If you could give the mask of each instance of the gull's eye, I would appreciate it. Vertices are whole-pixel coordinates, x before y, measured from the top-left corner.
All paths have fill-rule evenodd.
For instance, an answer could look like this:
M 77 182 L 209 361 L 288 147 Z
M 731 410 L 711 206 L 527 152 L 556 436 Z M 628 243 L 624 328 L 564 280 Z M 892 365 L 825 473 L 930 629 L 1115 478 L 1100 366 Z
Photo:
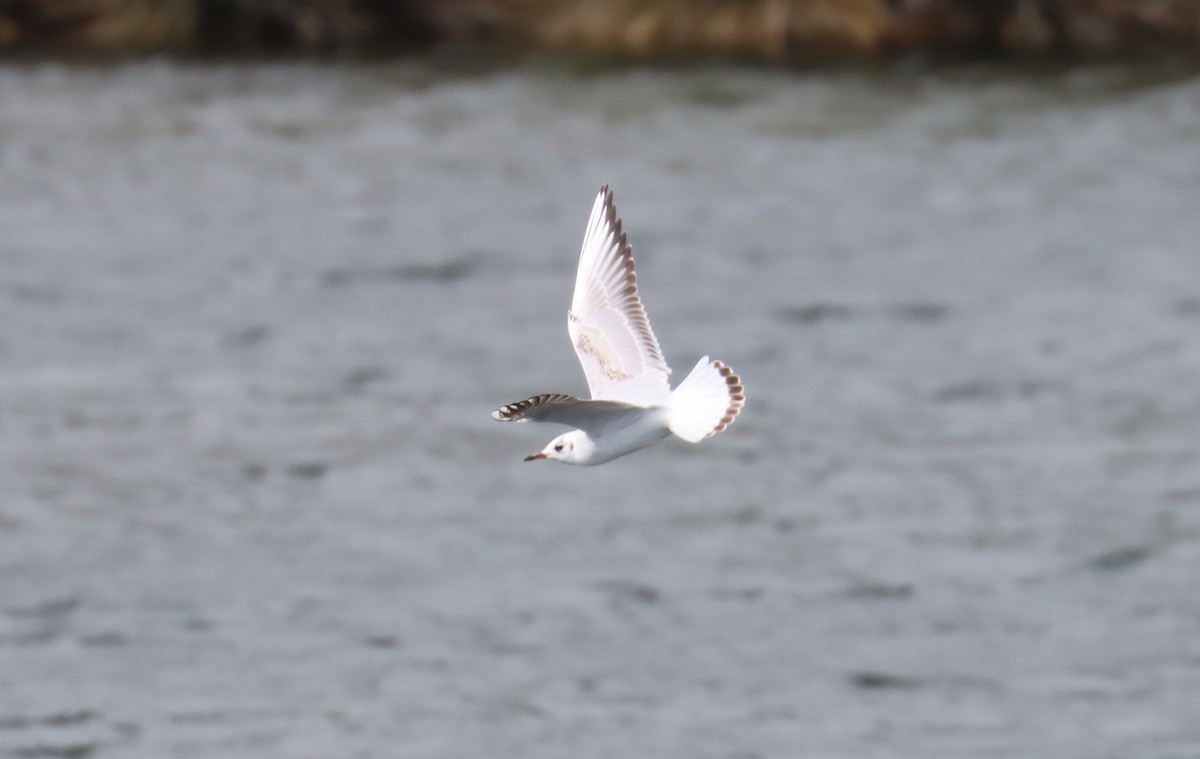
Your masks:
M 556 443 L 554 450 L 557 452 L 562 452 L 564 446 L 562 443 L 558 443 L 557 445 Z

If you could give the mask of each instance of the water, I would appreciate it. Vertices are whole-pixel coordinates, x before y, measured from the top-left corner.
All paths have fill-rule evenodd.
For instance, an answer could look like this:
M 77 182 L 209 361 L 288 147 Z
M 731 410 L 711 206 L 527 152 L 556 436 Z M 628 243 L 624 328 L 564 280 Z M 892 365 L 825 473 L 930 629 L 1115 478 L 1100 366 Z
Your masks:
M 1065 71 L 835 72 L 511 70 L 450 73 L 432 66 L 181 66 L 151 62 L 107 68 L 9 67 L 0 74 L 0 757 L 183 757 L 1176 757 L 1200 755 L 1200 394 L 1200 79 L 1154 68 L 1102 67 Z M 537 392 L 585 390 L 564 326 L 578 244 L 595 189 L 611 182 L 633 243 L 648 311 L 677 375 L 708 352 L 742 373 L 749 405 L 731 429 L 697 447 L 673 441 L 594 470 L 520 462 L 559 430 L 492 423 L 490 409 Z

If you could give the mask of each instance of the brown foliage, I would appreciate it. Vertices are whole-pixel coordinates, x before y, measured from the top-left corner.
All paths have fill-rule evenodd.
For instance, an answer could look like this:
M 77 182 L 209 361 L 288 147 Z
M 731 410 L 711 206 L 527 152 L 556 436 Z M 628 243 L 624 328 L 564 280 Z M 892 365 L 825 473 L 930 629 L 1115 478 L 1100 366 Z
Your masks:
M 0 49 L 82 53 L 144 51 L 257 51 L 400 50 L 437 42 L 482 43 L 634 57 L 734 56 L 776 60 L 844 53 L 874 55 L 917 50 L 946 49 L 992 53 L 1057 50 L 1108 53 L 1159 45 L 1194 51 L 1200 41 L 1200 0 L 0 0 Z

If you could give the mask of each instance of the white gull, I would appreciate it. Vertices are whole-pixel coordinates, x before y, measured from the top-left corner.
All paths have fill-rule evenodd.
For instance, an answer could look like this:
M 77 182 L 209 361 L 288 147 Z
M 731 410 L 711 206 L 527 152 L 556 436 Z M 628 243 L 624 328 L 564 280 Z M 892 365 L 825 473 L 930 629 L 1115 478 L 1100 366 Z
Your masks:
M 669 370 L 638 295 L 632 253 L 613 202 L 613 193 L 605 185 L 597 195 L 585 233 L 568 321 L 569 334 L 584 371 L 592 399 L 557 393 L 544 394 L 504 406 L 491 414 L 498 421 L 562 423 L 577 429 L 557 437 L 543 449 L 524 460 L 547 459 L 575 465 L 598 465 L 653 444 L 672 434 L 694 444 L 723 430 L 736 418 L 744 403 L 744 390 L 739 377 L 725 364 L 703 356 L 679 386 L 672 391 L 668 381 Z

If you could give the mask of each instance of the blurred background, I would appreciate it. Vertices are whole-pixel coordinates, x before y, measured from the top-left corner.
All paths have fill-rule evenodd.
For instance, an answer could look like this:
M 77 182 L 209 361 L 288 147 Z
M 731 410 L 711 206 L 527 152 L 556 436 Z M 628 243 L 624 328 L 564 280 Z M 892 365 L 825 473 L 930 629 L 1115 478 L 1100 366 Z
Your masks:
M 0 49 L 76 55 L 128 55 L 133 52 L 212 53 L 318 52 L 352 54 L 384 54 L 454 44 L 524 50 L 536 49 L 656 58 L 720 55 L 759 60 L 812 60 L 826 57 L 936 52 L 969 55 L 1062 52 L 1094 55 L 1171 49 L 1193 55 L 1200 36 L 1200 2 L 1193 0 L 778 0 L 336 0 L 1 0 L 0 5 Z
M 0 0 L 0 757 L 863 757 L 1160 758 L 1200 756 L 1200 168 L 1200 2 L 1084 0 L 504 1 Z M 562 430 L 493 423 L 491 409 L 542 391 L 586 392 L 564 325 L 579 244 L 595 192 L 611 183 L 635 252 L 644 304 L 677 376 L 707 353 L 741 373 L 749 401 L 735 425 L 697 447 L 674 440 L 592 470 L 520 460 Z

